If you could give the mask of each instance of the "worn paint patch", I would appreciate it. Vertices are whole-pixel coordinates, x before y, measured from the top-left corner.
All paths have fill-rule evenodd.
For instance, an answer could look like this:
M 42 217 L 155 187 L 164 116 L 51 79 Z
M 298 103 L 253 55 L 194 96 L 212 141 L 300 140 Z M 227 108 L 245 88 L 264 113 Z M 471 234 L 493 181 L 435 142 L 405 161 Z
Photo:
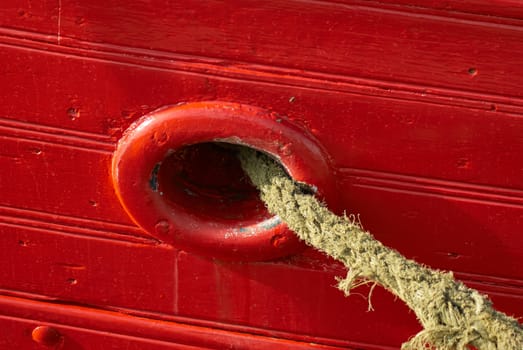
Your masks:
M 158 182 L 158 174 L 161 166 L 161 162 L 160 162 L 156 164 L 151 173 L 151 176 L 149 181 L 149 185 L 151 189 L 155 192 L 158 192 L 159 187 Z
M 226 239 L 240 236 L 247 237 L 257 235 L 269 230 L 273 229 L 282 223 L 282 222 L 279 216 L 274 216 L 270 218 L 251 226 L 245 227 L 242 226 L 237 228 L 232 229 L 224 235 Z

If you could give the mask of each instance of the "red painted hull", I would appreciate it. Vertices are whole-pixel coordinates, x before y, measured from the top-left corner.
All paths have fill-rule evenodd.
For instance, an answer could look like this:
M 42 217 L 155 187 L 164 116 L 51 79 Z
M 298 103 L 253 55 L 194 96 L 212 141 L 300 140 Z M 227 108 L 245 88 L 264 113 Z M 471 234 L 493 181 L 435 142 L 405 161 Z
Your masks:
M 112 157 L 125 130 L 144 115 L 165 106 L 191 102 L 218 101 L 252 106 L 281 117 L 315 139 L 327 159 L 337 190 L 336 206 L 359 215 L 363 225 L 384 243 L 429 266 L 454 271 L 457 278 L 489 295 L 497 308 L 516 317 L 523 317 L 523 166 L 523 5 L 518 1 L 416 1 L 185 1 L 177 3 L 158 1 L 4 0 L 0 10 L 0 257 L 0 328 L 8 331 L 0 337 L 0 348 L 36 349 L 42 340 L 32 332 L 36 326 L 50 326 L 61 335 L 53 346 L 63 349 L 93 348 L 184 349 L 192 347 L 250 349 L 354 348 L 394 349 L 421 328 L 406 306 L 378 287 L 372 297 L 373 312 L 368 312 L 367 287 L 358 288 L 348 299 L 332 286 L 345 272 L 341 265 L 309 249 L 284 258 L 260 262 L 216 260 L 174 247 L 134 224 L 115 193 L 111 169 Z

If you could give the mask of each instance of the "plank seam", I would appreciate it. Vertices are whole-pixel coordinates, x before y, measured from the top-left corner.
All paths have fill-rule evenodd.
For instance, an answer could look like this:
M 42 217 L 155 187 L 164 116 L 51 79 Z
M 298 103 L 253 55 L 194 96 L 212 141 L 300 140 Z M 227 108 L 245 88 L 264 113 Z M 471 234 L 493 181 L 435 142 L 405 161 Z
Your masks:
M 88 60 L 117 63 L 124 65 L 174 72 L 190 73 L 201 76 L 213 76 L 235 80 L 259 82 L 281 86 L 287 86 L 368 96 L 397 100 L 421 102 L 434 105 L 453 106 L 496 113 L 502 113 L 519 117 L 523 115 L 523 99 L 518 97 L 492 94 L 434 86 L 424 86 L 411 83 L 398 82 L 296 69 L 243 62 L 231 62 L 217 58 L 197 56 L 191 56 L 168 52 L 107 44 L 102 44 L 62 37 L 61 45 L 53 44 L 50 36 L 15 30 L 0 29 L 0 45 L 13 48 L 30 50 L 67 57 L 81 58 Z M 23 36 L 28 34 L 31 38 Z

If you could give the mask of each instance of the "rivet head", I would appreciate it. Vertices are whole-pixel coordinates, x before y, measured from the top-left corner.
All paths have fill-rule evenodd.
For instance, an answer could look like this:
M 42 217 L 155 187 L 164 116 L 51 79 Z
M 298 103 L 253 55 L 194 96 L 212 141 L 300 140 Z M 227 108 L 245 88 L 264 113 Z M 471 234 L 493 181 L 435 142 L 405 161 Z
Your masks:
M 62 338 L 60 334 L 55 328 L 47 326 L 38 326 L 33 329 L 31 336 L 33 340 L 37 343 L 49 347 L 54 346 L 58 344 Z

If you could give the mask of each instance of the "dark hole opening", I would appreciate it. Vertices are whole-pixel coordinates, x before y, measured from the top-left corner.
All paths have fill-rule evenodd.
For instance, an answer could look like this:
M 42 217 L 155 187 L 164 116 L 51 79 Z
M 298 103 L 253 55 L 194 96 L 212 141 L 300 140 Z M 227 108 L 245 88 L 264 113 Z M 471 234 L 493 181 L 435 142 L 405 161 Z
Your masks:
M 258 190 L 252 185 L 248 177 L 244 172 L 237 156 L 238 150 L 244 146 L 218 142 L 207 142 L 186 146 L 178 149 L 164 159 L 161 164 L 153 172 L 151 180 L 151 186 L 162 195 L 164 199 L 177 205 L 178 210 L 183 210 L 192 215 L 208 221 L 227 224 L 234 222 L 235 226 L 245 226 L 255 224 L 271 217 L 260 198 Z

